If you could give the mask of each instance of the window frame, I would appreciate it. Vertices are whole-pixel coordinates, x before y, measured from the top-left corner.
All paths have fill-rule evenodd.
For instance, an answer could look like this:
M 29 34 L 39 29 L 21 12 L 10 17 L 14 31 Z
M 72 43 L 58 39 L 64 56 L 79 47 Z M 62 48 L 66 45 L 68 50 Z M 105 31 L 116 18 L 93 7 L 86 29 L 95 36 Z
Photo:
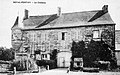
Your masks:
M 66 38 L 65 37 L 67 32 L 62 32 L 62 36 L 61 40 L 66 40 Z
M 99 30 L 94 30 L 92 32 L 93 33 L 93 39 L 99 39 L 100 38 L 100 31 Z M 97 32 L 97 34 L 95 32 Z M 95 35 L 97 35 L 96 37 Z M 95 36 L 95 37 L 94 36 Z

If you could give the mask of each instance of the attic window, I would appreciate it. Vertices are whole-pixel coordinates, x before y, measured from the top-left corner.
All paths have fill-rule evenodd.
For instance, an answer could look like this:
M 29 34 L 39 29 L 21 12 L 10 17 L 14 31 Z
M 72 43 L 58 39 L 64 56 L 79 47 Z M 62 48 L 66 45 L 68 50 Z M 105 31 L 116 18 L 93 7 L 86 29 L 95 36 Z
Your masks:
M 94 30 L 93 33 L 93 38 L 99 38 L 99 30 Z

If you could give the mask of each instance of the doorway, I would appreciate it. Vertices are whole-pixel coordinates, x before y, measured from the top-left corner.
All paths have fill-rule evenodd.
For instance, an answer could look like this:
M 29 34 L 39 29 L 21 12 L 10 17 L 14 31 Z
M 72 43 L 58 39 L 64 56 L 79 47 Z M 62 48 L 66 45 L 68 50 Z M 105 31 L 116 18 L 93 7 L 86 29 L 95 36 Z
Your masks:
M 60 57 L 59 60 L 59 67 L 65 67 L 65 58 L 64 57 Z

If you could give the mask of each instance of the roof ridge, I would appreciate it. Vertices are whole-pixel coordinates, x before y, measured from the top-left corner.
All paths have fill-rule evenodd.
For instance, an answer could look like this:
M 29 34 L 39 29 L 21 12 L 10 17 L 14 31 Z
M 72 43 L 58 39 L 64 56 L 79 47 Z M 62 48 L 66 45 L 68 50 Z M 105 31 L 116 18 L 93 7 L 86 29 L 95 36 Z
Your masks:
M 40 15 L 36 16 L 38 15 L 32 16 L 28 16 L 31 17 L 42 17 L 47 16 L 56 15 L 54 14 L 50 14 L 48 15 Z
M 102 11 L 100 10 L 92 10 L 90 11 L 84 11 L 74 12 L 62 13 L 63 14 L 69 14 L 80 13 L 89 12 L 93 12 Z
M 62 13 L 62 15 L 66 14 L 70 14 L 79 13 L 89 12 L 93 12 L 102 11 L 100 10 L 93 10 L 89 11 L 84 11 L 72 12 Z M 54 14 L 50 14 L 46 15 L 41 15 L 29 16 L 30 17 L 38 17 L 47 16 L 56 15 Z

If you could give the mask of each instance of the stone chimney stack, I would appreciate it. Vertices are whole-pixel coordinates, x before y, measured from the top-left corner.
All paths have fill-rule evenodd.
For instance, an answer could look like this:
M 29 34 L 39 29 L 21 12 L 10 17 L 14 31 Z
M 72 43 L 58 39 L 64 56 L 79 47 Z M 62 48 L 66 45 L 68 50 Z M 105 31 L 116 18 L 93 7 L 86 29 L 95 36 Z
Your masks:
M 24 16 L 23 20 L 28 19 L 28 12 L 30 12 L 26 9 L 25 9 L 24 14 Z
M 60 16 L 61 14 L 61 7 L 58 7 L 58 11 L 57 15 Z
M 102 8 L 102 9 L 104 12 L 105 13 L 109 12 L 108 11 L 108 5 L 104 5 Z

